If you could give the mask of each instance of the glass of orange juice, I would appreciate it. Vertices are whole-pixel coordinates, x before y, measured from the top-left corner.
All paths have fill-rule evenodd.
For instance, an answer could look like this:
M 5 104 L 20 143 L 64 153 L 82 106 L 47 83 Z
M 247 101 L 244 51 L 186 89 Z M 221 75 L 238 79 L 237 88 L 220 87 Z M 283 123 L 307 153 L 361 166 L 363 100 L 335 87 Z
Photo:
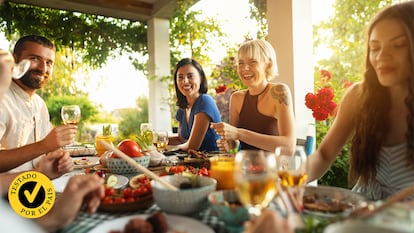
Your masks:
M 234 155 L 230 154 L 226 155 L 221 155 L 210 158 L 210 176 L 215 179 L 217 180 L 217 190 L 224 189 L 233 189 L 235 188 L 234 177 Z
M 99 157 L 103 155 L 107 150 L 99 141 L 102 140 L 113 146 L 112 140 L 113 142 L 113 137 L 110 135 L 97 135 L 95 138 L 95 145 L 97 152 L 97 156 Z

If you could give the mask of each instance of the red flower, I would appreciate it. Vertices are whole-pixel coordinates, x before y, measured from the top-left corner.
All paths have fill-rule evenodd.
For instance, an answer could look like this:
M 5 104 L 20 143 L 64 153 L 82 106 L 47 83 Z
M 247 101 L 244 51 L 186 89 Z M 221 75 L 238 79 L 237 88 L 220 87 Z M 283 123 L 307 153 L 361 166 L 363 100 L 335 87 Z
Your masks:
M 308 93 L 307 95 L 306 93 L 305 100 L 305 104 L 309 109 L 313 109 L 317 107 L 319 103 L 319 99 L 318 99 L 317 95 L 316 95 L 312 93 Z
M 324 87 L 326 88 L 322 88 L 318 90 L 317 95 L 321 102 L 327 102 L 333 99 L 334 95 L 333 90 L 330 88 Z
M 314 118 L 318 121 L 322 121 L 327 119 L 330 116 L 332 116 L 337 105 L 333 100 L 334 96 L 334 93 L 332 89 L 327 87 L 326 87 L 319 89 L 316 94 L 310 93 L 306 94 L 305 99 L 305 104 L 308 108 L 312 110 L 312 114 Z
M 321 80 L 323 80 L 325 82 L 329 81 L 330 79 L 331 81 L 332 76 L 330 72 L 326 70 L 322 69 L 320 70 L 320 74 Z
M 342 86 L 344 87 L 342 88 L 347 88 L 351 86 L 351 85 L 354 83 L 348 80 L 344 80 Z
M 216 94 L 224 93 L 227 89 L 226 85 L 222 85 L 215 87 Z

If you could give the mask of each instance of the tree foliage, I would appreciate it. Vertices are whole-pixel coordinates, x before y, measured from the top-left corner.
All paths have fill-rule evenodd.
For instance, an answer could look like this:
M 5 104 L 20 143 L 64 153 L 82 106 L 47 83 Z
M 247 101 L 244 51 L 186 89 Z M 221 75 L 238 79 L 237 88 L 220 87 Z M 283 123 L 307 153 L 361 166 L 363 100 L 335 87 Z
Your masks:
M 82 59 L 82 62 L 87 64 L 94 68 L 101 67 L 109 58 L 117 53 L 128 53 L 139 52 L 143 54 L 147 54 L 147 27 L 145 23 L 100 16 L 39 7 L 28 5 L 5 2 L 0 8 L 0 30 L 4 32 L 7 39 L 11 41 L 22 35 L 35 34 L 42 35 L 52 40 L 55 44 L 58 50 L 69 48 L 76 52 Z
M 143 96 L 142 96 L 137 99 L 136 104 L 136 108 L 130 109 L 125 109 L 124 111 L 120 112 L 121 118 L 122 118 L 118 125 L 119 135 L 122 138 L 130 138 L 134 136 L 132 135 L 139 135 L 140 131 L 140 124 L 143 123 L 148 122 L 148 101 L 147 97 Z
M 365 62 L 366 36 L 367 25 L 374 14 L 384 7 L 391 4 L 392 0 L 353 1 L 352 1 L 346 1 L 336 0 L 334 5 L 335 11 L 334 15 L 325 21 L 321 22 L 321 24 L 314 27 L 314 47 L 322 46 L 332 51 L 332 57 L 318 61 L 319 67 L 314 67 L 317 69 L 323 68 L 330 71 L 336 82 L 341 83 L 347 80 L 352 81 L 356 81 L 361 80 L 364 69 L 362 66 Z
M 171 35 L 170 37 L 172 70 L 179 60 L 183 58 L 183 55 L 188 54 L 187 56 L 195 59 L 204 66 L 211 65 L 211 60 L 207 55 L 207 51 L 213 49 L 211 41 L 220 42 L 220 38 L 224 36 L 224 34 L 221 30 L 216 20 L 212 18 L 200 19 L 201 11 L 192 10 L 189 8 L 199 0 L 177 0 L 177 7 L 173 16 L 170 22 Z

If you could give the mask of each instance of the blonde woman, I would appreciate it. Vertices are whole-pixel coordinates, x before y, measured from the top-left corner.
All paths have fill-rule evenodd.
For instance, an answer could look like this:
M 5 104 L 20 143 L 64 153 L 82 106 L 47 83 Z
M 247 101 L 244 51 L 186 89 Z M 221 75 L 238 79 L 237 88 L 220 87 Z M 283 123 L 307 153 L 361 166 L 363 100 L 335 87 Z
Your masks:
M 294 124 L 294 116 L 290 91 L 287 84 L 269 82 L 277 76 L 278 69 L 276 61 L 276 55 L 274 49 L 269 42 L 262 40 L 251 40 L 242 44 L 238 50 L 237 59 L 238 64 L 237 69 L 239 77 L 248 89 L 238 91 L 232 94 L 230 98 L 230 124 L 222 122 L 211 125 L 221 137 L 218 143 L 221 150 L 226 150 L 232 149 L 240 143 L 240 149 L 244 150 L 249 149 L 257 149 L 269 151 L 274 151 L 277 146 L 284 146 L 289 147 L 293 151 L 296 144 L 296 140 Z

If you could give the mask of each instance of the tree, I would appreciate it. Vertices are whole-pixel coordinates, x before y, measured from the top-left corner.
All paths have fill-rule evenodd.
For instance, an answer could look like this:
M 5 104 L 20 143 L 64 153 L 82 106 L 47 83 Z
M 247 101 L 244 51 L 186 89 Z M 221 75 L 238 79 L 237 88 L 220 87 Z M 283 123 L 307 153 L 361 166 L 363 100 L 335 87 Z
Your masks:
M 182 58 L 183 54 L 189 54 L 189 57 L 194 58 L 204 66 L 211 66 L 211 60 L 207 55 L 206 51 L 211 50 L 212 41 L 220 42 L 220 40 L 225 34 L 221 32 L 220 27 L 215 19 L 211 18 L 208 18 L 204 20 L 200 20 L 201 11 L 196 11 L 188 9 L 199 0 L 177 0 L 177 9 L 176 9 L 173 17 L 170 22 L 171 36 L 170 35 L 171 53 L 171 64 L 173 64 L 172 68 Z
M 11 41 L 15 40 L 20 35 L 36 34 L 43 35 L 53 41 L 59 50 L 68 48 L 77 53 L 76 58 L 81 58 L 83 63 L 87 64 L 94 68 L 101 67 L 109 58 L 117 53 L 131 53 L 138 52 L 143 55 L 147 54 L 146 27 L 145 23 L 100 16 L 39 7 L 21 4 L 17 4 L 9 2 L 5 2 L 0 8 L 0 30 L 5 33 L 6 38 Z
M 118 125 L 119 133 L 120 137 L 123 138 L 130 138 L 134 136 L 135 135 L 139 135 L 140 131 L 140 124 L 143 123 L 148 122 L 148 101 L 147 97 L 143 96 L 140 96 L 136 101 L 137 108 L 129 109 L 125 109 L 124 111 L 120 112 L 121 118 L 121 119 Z

